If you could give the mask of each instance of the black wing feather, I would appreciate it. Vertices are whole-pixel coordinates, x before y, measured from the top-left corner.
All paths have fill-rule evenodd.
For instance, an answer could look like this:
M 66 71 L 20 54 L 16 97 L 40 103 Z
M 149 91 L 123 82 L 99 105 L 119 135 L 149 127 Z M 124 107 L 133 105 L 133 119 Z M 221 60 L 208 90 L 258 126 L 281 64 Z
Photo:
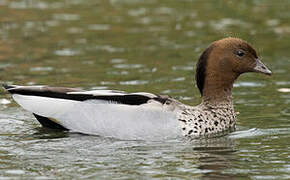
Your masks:
M 18 94 L 30 96 L 37 96 L 55 98 L 73 100 L 77 101 L 96 100 L 103 100 L 110 101 L 122 104 L 133 105 L 140 105 L 148 102 L 148 100 L 153 99 L 163 104 L 166 102 L 167 98 L 165 97 L 157 96 L 153 98 L 144 95 L 134 94 L 114 95 L 100 95 L 86 94 L 68 93 L 71 92 L 85 92 L 82 90 L 72 88 L 54 87 L 48 87 L 26 86 L 21 86 L 5 85 L 4 88 L 8 90 L 11 94 Z

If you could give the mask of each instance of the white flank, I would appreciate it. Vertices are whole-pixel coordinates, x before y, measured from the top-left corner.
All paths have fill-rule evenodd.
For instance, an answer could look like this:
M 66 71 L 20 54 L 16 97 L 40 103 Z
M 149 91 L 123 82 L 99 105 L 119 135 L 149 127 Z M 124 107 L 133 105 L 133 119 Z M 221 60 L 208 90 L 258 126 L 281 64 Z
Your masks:
M 149 139 L 156 140 L 174 138 L 182 135 L 178 122 L 174 113 L 167 111 L 160 106 L 147 104 L 138 106 L 132 105 L 127 105 L 112 103 L 102 100 L 77 101 L 35 96 L 29 96 L 13 94 L 13 98 L 25 109 L 36 114 L 47 117 L 56 119 L 63 126 L 73 131 L 82 133 L 99 135 L 103 136 L 129 140 L 138 140 Z

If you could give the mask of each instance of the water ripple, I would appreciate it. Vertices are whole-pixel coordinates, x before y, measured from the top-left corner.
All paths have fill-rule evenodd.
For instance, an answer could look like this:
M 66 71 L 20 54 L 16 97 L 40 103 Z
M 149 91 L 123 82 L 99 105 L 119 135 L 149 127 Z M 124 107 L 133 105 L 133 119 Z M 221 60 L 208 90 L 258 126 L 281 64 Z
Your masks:
M 0 104 L 5 105 L 10 104 L 12 102 L 10 100 L 3 98 L 1 99 L 0 100 Z
M 261 83 L 255 82 L 236 82 L 235 84 L 234 82 L 234 87 L 264 87 L 265 85 Z
M 90 30 L 103 31 L 109 30 L 111 27 L 109 24 L 90 24 L 92 25 L 88 25 L 88 29 Z
M 112 59 L 109 61 L 113 64 L 123 63 L 127 61 L 126 59 L 116 58 Z
M 145 66 L 142 64 L 117 64 L 113 66 L 114 68 L 123 69 L 137 69 L 142 68 Z
M 80 52 L 79 51 L 67 48 L 66 49 L 58 50 L 54 51 L 54 54 L 60 56 L 72 56 L 80 54 Z
M 277 91 L 281 92 L 286 93 L 290 92 L 290 88 L 279 88 Z
M 53 69 L 53 67 L 34 67 L 30 68 L 30 71 L 52 71 Z
M 114 47 L 111 45 L 97 45 L 94 47 L 98 50 L 101 50 L 106 51 L 112 53 L 119 52 L 123 52 L 126 50 L 124 48 Z
M 262 129 L 252 128 L 252 129 L 236 131 L 230 134 L 229 137 L 232 138 L 236 139 L 245 138 L 254 138 L 258 136 L 276 135 L 286 134 L 290 134 L 289 133 L 290 128 L 284 128 L 266 129 Z
M 147 11 L 146 10 L 145 8 L 141 8 L 137 9 L 133 9 L 128 11 L 128 14 L 131 16 L 140 16 L 145 15 Z
M 53 15 L 54 19 L 58 20 L 71 21 L 75 21 L 80 19 L 80 15 L 76 14 L 68 14 L 62 13 L 64 14 L 55 14 Z
M 118 83 L 121 85 L 141 85 L 148 84 L 148 81 L 142 80 L 133 80 L 129 81 L 122 81 Z

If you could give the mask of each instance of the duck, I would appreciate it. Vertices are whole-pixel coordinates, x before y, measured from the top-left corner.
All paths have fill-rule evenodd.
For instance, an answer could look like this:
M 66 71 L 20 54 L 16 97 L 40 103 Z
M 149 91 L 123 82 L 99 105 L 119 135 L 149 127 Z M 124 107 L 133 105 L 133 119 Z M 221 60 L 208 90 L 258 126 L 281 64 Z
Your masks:
M 130 140 L 157 139 L 182 137 L 194 139 L 205 137 L 211 137 L 235 130 L 236 122 L 236 114 L 234 110 L 232 92 L 234 82 L 240 75 L 249 72 L 255 72 L 269 75 L 273 74 L 262 62 L 258 56 L 255 49 L 247 42 L 239 38 L 232 37 L 228 37 L 213 42 L 204 50 L 197 61 L 195 77 L 197 86 L 201 95 L 201 104 L 194 106 L 187 105 L 167 95 L 161 95 L 145 92 L 138 92 L 128 93 L 123 91 L 113 90 L 95 90 L 87 91 L 76 88 L 41 86 L 32 86 L 2 85 L 10 93 L 15 101 L 26 110 L 32 113 L 42 126 L 48 128 L 66 130 L 73 132 Z

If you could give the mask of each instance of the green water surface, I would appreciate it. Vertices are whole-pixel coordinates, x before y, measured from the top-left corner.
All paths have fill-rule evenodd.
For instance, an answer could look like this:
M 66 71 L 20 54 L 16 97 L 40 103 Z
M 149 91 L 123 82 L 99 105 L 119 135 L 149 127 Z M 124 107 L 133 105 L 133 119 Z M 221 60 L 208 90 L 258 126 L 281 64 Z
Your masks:
M 187 104 L 194 105 L 200 103 L 200 95 L 194 82 L 194 74 L 195 64 L 200 54 L 212 41 L 229 36 L 239 37 L 248 41 L 256 48 L 260 57 L 273 72 L 273 76 L 269 77 L 253 73 L 242 75 L 236 83 L 233 93 L 236 111 L 241 112 L 238 116 L 237 131 L 223 137 L 189 142 L 179 139 L 162 142 L 136 141 L 128 141 L 43 129 L 30 113 L 20 108 L 4 90 L 0 90 L 0 179 L 290 179 L 290 153 L 289 149 L 290 131 L 290 1 L 282 0 L 262 1 L 164 0 L 4 0 L 0 0 L 0 82 L 27 85 L 43 85 L 75 87 L 81 87 L 88 90 L 95 89 L 116 89 L 131 92 L 142 91 L 169 95 Z

